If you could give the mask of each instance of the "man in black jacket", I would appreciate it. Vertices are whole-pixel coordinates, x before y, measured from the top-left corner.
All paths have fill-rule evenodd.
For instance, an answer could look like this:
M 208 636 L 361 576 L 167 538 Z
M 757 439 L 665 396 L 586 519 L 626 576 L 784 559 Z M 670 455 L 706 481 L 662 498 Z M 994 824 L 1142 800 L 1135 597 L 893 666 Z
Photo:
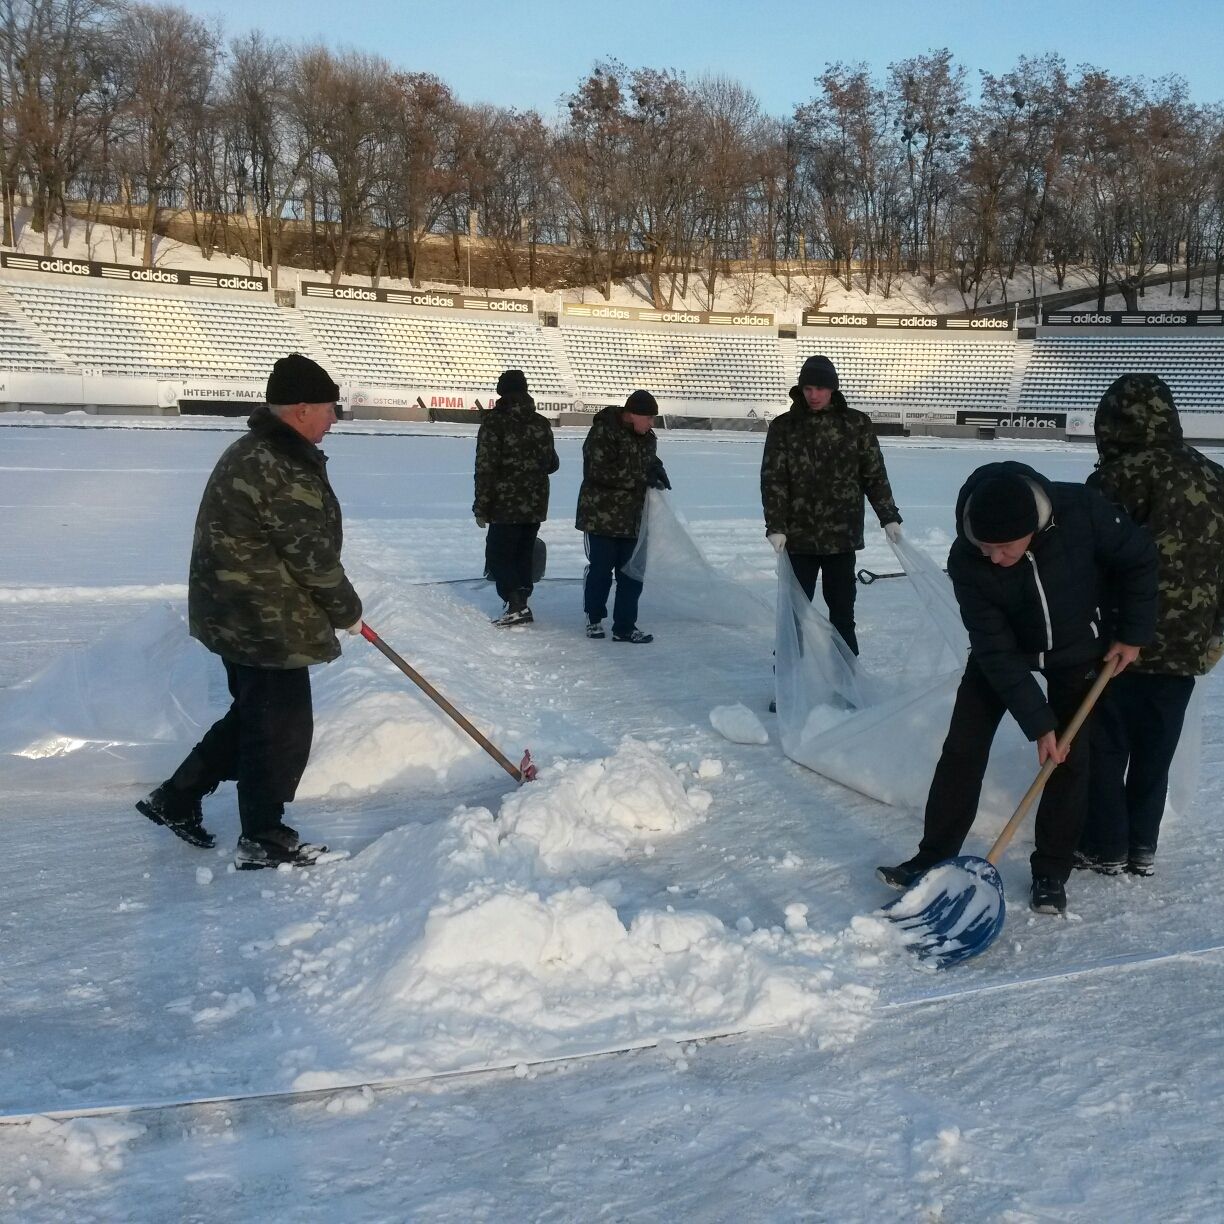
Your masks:
M 948 571 L 972 647 L 926 804 L 923 836 L 917 855 L 896 867 L 881 867 L 877 874 L 892 887 L 906 888 L 933 865 L 958 854 L 975 818 L 991 744 L 1004 712 L 1010 712 L 1029 739 L 1037 743 L 1039 766 L 1052 758 L 1058 765 L 1045 789 L 1036 818 L 1031 907 L 1038 912 L 1061 913 L 1066 908 L 1065 887 L 1086 815 L 1089 752 L 1085 734 L 1064 752 L 1056 741 L 1094 681 L 1103 660 L 1116 659 L 1121 673 L 1154 636 L 1158 556 L 1152 538 L 1093 490 L 1080 485 L 1051 482 L 1026 465 L 1006 462 L 985 465 L 973 472 L 957 496 L 957 537 L 949 554 Z M 1106 647 L 1100 618 L 1107 583 L 1117 602 L 1116 640 Z M 1034 673 L 1043 674 L 1048 691 L 1043 693 Z

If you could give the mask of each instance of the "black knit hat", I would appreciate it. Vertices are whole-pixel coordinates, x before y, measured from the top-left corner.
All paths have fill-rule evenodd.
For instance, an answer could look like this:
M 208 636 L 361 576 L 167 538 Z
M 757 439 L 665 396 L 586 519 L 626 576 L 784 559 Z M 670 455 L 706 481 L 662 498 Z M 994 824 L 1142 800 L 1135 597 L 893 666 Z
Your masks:
M 1038 513 L 1035 495 L 1029 482 L 1017 474 L 1005 472 L 988 478 L 976 487 L 970 495 L 966 509 L 969 530 L 975 539 L 982 543 L 1006 543 L 1018 540 L 1036 531 L 1038 524 Z
M 269 405 L 279 405 L 336 403 L 340 397 L 340 390 L 338 386 L 318 363 L 298 353 L 292 353 L 276 362 L 267 382 L 266 401 Z
M 500 375 L 496 385 L 496 393 L 499 397 L 524 396 L 528 395 L 528 385 L 524 373 L 516 368 L 505 371 Z
M 834 390 L 839 390 L 839 378 L 835 367 L 830 359 L 822 355 L 815 355 L 805 361 L 800 372 L 798 382 L 799 387 L 809 386 Z
M 660 413 L 656 399 L 650 392 L 640 389 L 636 389 L 628 396 L 625 406 L 625 410 L 636 415 L 647 416 L 656 416 Z

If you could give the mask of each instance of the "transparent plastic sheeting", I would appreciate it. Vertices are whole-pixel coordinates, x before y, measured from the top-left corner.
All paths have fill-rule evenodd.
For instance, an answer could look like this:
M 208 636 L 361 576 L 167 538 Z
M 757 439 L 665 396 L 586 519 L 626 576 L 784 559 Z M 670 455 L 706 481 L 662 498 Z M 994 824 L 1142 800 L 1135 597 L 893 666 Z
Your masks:
M 745 627 L 760 626 L 766 633 L 774 612 L 767 601 L 715 568 L 702 553 L 664 491 L 650 490 L 647 494 L 637 546 L 623 570 L 628 576 L 648 584 L 649 615 L 656 619 L 710 623 Z
M 949 578 L 929 556 L 903 539 L 892 548 L 905 573 L 917 614 L 893 621 L 911 627 L 901 666 L 890 675 L 875 674 L 851 653 L 823 612 L 823 600 L 808 602 L 785 555 L 779 556 L 775 632 L 778 729 L 784 753 L 795 761 L 858 792 L 897 807 L 922 809 L 948 727 L 969 644 Z M 625 571 L 647 583 L 652 618 L 768 627 L 769 612 L 764 602 L 740 583 L 716 570 L 704 557 L 664 493 L 648 493 L 639 543 Z M 981 812 L 1008 817 L 1038 770 L 1036 750 L 1009 716 L 1004 718 L 997 733 L 982 793 Z M 1202 686 L 1197 685 L 1171 779 L 1170 807 L 1185 812 L 1197 788 Z M 872 657 L 871 637 L 862 643 L 868 658 Z
M 794 760 L 857 791 L 899 807 L 923 807 L 949 722 L 969 644 L 949 579 L 926 554 L 903 540 L 892 547 L 926 616 L 917 618 L 902 670 L 893 676 L 874 676 L 855 658 L 817 606 L 808 602 L 785 557 L 780 557 L 776 634 L 778 728 L 785 753 Z M 995 738 L 979 811 L 1009 816 L 1038 770 L 1036 749 L 1006 715 Z M 1202 694 L 1197 685 L 1171 774 L 1169 808 L 1186 813 L 1197 791 L 1201 734 Z
M 0 753 L 32 760 L 61 756 L 86 748 L 110 750 L 154 744 L 191 744 L 213 720 L 210 702 L 210 673 L 216 670 L 216 660 L 189 636 L 182 612 L 169 605 L 161 605 L 109 632 L 87 645 L 73 648 L 30 677 L 0 693 Z
M 948 579 L 925 554 L 903 542 L 894 548 L 924 614 L 904 619 L 912 627 L 901 670 L 888 676 L 875 675 L 855 658 L 823 613 L 819 600 L 809 603 L 785 555 L 780 556 L 776 618 L 777 698 L 780 736 L 784 752 L 794 760 L 865 795 L 897 807 L 922 808 L 949 723 L 957 687 L 969 649 Z M 1012 720 L 1003 719 L 982 793 L 982 810 L 1006 813 L 1035 773 L 1035 753 Z M 870 636 L 861 645 L 870 654 Z

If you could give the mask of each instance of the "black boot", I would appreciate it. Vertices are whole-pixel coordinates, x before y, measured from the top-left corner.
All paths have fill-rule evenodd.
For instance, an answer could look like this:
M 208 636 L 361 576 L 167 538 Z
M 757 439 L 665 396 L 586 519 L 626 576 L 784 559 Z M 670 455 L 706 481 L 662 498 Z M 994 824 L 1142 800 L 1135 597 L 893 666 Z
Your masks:
M 495 626 L 504 627 L 533 623 L 533 615 L 531 610 L 527 605 L 526 595 L 519 591 L 512 594 L 507 603 L 506 611 L 492 622 Z
M 164 826 L 184 841 L 201 848 L 213 848 L 216 839 L 203 827 L 200 795 L 180 790 L 167 781 L 135 805 L 138 811 L 156 824 Z
M 909 888 L 938 861 L 922 854 L 918 854 L 909 860 L 895 866 L 878 866 L 876 873 L 879 879 L 891 887 L 903 891 Z
M 240 836 L 235 855 L 235 866 L 241 870 L 274 868 L 282 864 L 301 866 L 313 865 L 328 849 L 327 845 L 302 843 L 297 831 L 282 823 L 261 831 L 257 837 Z
M 1030 907 L 1034 912 L 1061 915 L 1066 911 L 1066 894 L 1062 882 L 1049 877 L 1034 877 L 1031 886 Z

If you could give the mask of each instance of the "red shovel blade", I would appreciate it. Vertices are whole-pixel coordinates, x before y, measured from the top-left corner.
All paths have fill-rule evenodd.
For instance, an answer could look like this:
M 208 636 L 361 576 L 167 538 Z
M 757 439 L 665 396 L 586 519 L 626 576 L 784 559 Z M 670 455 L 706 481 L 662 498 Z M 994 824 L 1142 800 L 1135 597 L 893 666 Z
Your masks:
M 539 770 L 533 760 L 529 749 L 526 749 L 519 764 L 520 781 L 524 782 L 535 781 Z

